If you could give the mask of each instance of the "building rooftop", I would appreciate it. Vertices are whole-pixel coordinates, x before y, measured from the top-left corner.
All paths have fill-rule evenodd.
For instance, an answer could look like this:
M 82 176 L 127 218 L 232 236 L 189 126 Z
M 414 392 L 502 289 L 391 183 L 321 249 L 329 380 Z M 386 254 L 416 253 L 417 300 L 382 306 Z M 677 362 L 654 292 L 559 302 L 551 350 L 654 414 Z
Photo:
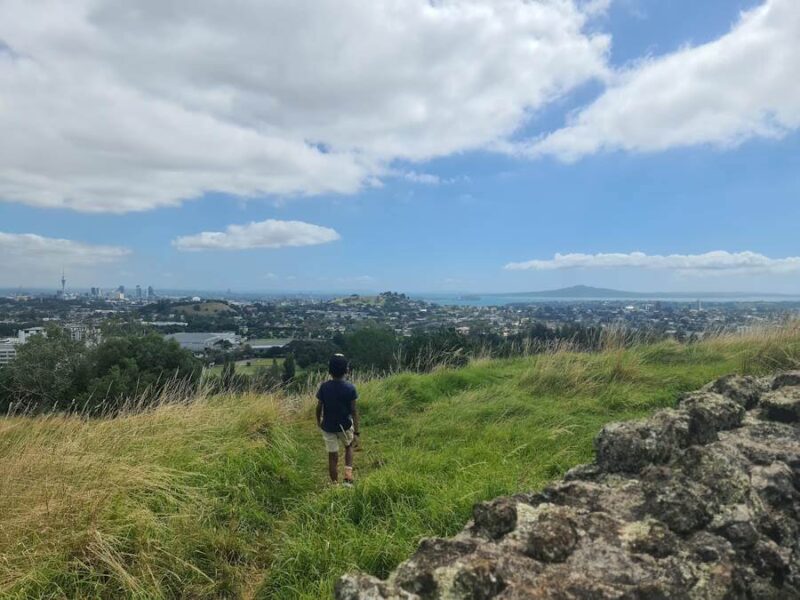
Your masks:
M 234 332 L 181 332 L 166 335 L 165 337 L 169 339 L 174 339 L 180 343 L 202 343 L 210 339 L 215 338 L 232 339 L 237 337 Z

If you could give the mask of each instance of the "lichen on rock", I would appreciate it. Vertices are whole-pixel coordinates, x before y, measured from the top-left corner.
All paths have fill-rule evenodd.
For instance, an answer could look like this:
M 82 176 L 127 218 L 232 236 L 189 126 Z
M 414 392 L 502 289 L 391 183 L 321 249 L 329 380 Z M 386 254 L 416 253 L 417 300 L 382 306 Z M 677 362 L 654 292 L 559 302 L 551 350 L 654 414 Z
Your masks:
M 596 462 L 571 469 L 563 479 L 538 492 L 500 498 L 476 505 L 471 522 L 454 539 L 423 539 L 416 553 L 385 581 L 363 574 L 344 575 L 335 587 L 338 600 L 370 600 L 445 598 L 455 599 L 590 598 L 605 599 L 688 598 L 693 599 L 800 598 L 800 370 L 764 379 L 731 375 L 724 377 L 695 392 L 681 396 L 675 409 L 661 410 L 646 420 L 606 425 L 596 438 Z

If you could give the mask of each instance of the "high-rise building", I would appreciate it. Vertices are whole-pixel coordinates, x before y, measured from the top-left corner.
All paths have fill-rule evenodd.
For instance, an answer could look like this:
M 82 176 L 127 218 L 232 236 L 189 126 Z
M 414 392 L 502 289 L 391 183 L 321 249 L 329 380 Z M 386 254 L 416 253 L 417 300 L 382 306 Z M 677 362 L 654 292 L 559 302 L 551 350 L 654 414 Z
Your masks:
M 16 348 L 17 340 L 12 338 L 10 339 L 0 339 L 0 366 L 6 365 L 13 361 L 16 356 Z
M 100 289 L 97 287 L 92 287 L 91 290 L 91 296 L 94 298 L 96 298 L 100 296 Z
M 141 286 L 137 284 L 135 290 L 136 288 L 136 298 L 137 300 L 141 300 L 143 297 L 142 290 Z
M 154 290 L 153 286 L 148 286 L 147 293 L 147 298 L 150 299 L 155 299 L 156 296 Z

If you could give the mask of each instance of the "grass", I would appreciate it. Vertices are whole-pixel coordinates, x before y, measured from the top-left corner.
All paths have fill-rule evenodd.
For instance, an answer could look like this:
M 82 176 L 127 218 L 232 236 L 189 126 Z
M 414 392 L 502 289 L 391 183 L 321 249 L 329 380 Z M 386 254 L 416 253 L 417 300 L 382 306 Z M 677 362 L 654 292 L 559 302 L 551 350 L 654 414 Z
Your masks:
M 452 535 L 463 526 L 475 501 L 541 486 L 574 465 L 591 459 L 593 435 L 608 421 L 636 417 L 672 403 L 681 391 L 697 388 L 717 376 L 732 372 L 758 374 L 799 365 L 800 329 L 793 327 L 741 337 L 721 337 L 689 346 L 668 342 L 589 354 L 559 350 L 532 357 L 500 361 L 476 360 L 463 369 L 442 369 L 426 375 L 404 373 L 360 383 L 363 444 L 356 456 L 357 487 L 350 490 L 326 486 L 323 448 L 313 422 L 313 403 L 309 400 L 288 412 L 298 399 L 252 395 L 196 398 L 192 403 L 171 403 L 111 420 L 90 420 L 66 416 L 11 417 L 0 420 L 0 596 L 11 598 L 317 598 L 329 596 L 337 576 L 356 567 L 382 577 L 412 552 L 421 536 Z
M 241 374 L 252 375 L 260 368 L 268 368 L 272 366 L 274 359 L 278 365 L 282 367 L 285 358 L 256 358 L 241 360 L 236 362 L 236 372 Z M 220 376 L 223 368 L 223 364 L 218 364 L 206 369 L 207 374 L 213 376 Z

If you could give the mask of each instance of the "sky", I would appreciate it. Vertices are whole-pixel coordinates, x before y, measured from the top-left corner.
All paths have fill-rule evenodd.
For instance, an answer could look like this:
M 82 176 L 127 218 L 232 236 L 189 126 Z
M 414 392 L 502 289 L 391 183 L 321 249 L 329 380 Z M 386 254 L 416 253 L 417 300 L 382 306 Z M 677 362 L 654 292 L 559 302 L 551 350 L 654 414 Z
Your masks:
M 800 4 L 795 0 L 292 0 L 143 0 L 133 3 L 122 0 L 0 0 L 0 287 L 57 287 L 63 268 L 70 288 L 151 285 L 155 288 L 254 291 L 522 292 L 582 284 L 640 291 L 728 291 L 800 293 Z

